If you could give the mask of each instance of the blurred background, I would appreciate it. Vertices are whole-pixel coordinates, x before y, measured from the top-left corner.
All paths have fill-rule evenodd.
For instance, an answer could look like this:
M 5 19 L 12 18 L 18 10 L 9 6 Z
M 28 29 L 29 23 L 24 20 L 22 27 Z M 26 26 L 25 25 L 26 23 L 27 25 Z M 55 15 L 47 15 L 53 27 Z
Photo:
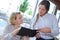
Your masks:
M 33 17 L 37 14 L 38 10 L 38 4 L 43 0 L 0 0 L 0 39 L 2 35 L 5 27 L 6 27 L 7 24 L 8 26 L 8 19 L 11 13 L 14 12 L 21 12 L 21 15 L 22 13 L 24 23 L 26 23 L 30 25 L 29 29 L 30 27 L 31 29 L 31 25 Z M 55 15 L 57 17 L 59 29 L 59 34 L 60 32 L 60 7 L 59 3 L 60 5 L 60 0 L 49 0 L 50 2 L 50 8 L 49 13 Z M 60 34 L 57 36 L 56 36 L 59 40 L 60 38 Z M 36 38 L 30 38 L 30 40 L 34 40 Z

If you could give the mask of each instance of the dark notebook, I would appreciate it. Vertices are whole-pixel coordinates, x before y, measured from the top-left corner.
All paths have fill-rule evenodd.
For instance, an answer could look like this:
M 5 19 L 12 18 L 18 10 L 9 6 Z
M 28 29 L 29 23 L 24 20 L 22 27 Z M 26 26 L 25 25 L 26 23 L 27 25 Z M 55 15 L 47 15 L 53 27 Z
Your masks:
M 29 29 L 24 27 L 21 27 L 21 28 L 17 34 L 18 35 L 23 36 L 34 37 L 36 34 L 36 30 Z

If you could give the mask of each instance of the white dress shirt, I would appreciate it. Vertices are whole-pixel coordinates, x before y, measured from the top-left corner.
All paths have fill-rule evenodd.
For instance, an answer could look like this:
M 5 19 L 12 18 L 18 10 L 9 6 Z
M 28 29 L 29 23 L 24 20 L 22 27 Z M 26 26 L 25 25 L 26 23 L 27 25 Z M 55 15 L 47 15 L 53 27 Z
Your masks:
M 53 39 L 53 37 L 55 37 L 59 32 L 58 23 L 56 18 L 55 15 L 49 14 L 48 13 L 43 16 L 44 17 L 39 16 L 39 18 L 37 22 L 36 21 L 36 26 L 35 24 L 33 28 L 36 29 L 38 29 L 46 27 L 51 28 L 51 33 L 45 33 L 47 34 L 40 32 L 40 36 L 45 39 Z M 33 21 L 35 22 L 36 18 L 35 20 L 35 17 Z M 33 24 L 34 24 L 34 23 L 33 22 Z

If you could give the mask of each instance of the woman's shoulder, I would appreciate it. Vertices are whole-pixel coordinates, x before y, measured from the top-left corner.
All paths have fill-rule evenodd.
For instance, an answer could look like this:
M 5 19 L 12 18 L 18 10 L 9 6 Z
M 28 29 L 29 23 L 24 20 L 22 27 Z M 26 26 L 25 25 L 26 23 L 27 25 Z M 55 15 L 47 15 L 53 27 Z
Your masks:
M 48 14 L 48 18 L 52 20 L 57 20 L 57 17 L 53 14 Z
M 13 26 L 11 24 L 8 24 L 5 29 L 9 29 Z
M 55 18 L 57 17 L 53 14 L 49 14 L 48 12 L 48 16 L 53 17 L 51 18 Z

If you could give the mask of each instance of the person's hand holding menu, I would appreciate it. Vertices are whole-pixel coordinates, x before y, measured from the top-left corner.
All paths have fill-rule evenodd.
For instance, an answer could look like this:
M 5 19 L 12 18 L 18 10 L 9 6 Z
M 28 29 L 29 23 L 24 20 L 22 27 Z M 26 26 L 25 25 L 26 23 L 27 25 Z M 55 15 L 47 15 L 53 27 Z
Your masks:
M 36 34 L 36 30 L 31 29 L 23 27 L 21 27 L 21 28 L 17 34 L 18 35 L 23 36 L 34 37 Z

